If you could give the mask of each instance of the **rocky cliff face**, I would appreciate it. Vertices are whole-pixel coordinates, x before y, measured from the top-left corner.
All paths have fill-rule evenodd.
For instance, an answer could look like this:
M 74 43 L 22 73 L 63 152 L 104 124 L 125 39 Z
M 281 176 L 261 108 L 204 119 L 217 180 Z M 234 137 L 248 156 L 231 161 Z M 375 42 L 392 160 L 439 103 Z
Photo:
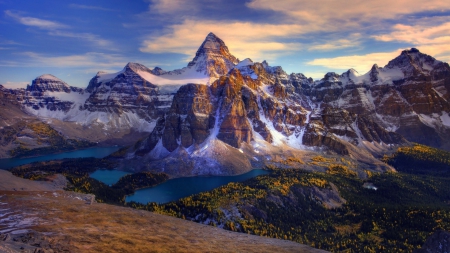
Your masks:
M 125 157 L 130 161 L 135 161 L 136 169 L 148 169 L 157 163 L 177 175 L 241 173 L 255 166 L 263 166 L 268 159 L 288 159 L 280 153 L 287 150 L 296 155 L 300 152 L 328 152 L 332 154 L 345 155 L 366 164 L 373 163 L 376 156 L 398 145 L 413 141 L 450 150 L 450 145 L 445 140 L 450 139 L 450 91 L 450 68 L 448 64 L 439 61 L 414 49 L 406 50 L 382 68 L 375 64 L 368 73 L 361 75 L 352 69 L 341 74 L 327 73 L 322 80 L 315 81 L 299 73 L 287 74 L 280 66 L 271 66 L 265 61 L 260 63 L 247 59 L 239 62 L 229 51 L 224 42 L 211 32 L 199 48 L 194 58 L 185 68 L 169 71 L 157 67 L 150 69 L 138 63 L 128 63 L 121 71 L 114 73 L 98 72 L 85 90 L 72 87 L 55 77 L 46 74 L 38 78 L 25 90 L 10 91 L 27 111 L 39 117 L 55 118 L 64 121 L 73 121 L 86 126 L 98 125 L 107 131 L 132 128 L 140 132 L 151 132 L 149 136 L 129 148 Z M 178 173 L 174 168 L 181 166 L 180 160 L 187 171 Z M 379 169 L 384 166 L 375 165 L 370 168 Z
M 365 115 L 385 128 L 403 135 L 408 140 L 442 148 L 449 148 L 445 141 L 450 135 L 449 129 L 450 124 L 448 120 L 450 108 L 447 98 L 448 90 L 447 84 L 449 79 L 450 69 L 448 65 L 420 52 L 414 49 L 402 51 L 401 55 L 391 61 L 383 68 L 374 65 L 366 75 L 359 75 L 355 70 L 350 70 L 340 75 L 333 73 L 329 73 L 321 80 L 313 83 L 306 87 L 306 92 L 314 103 L 323 103 L 336 108 L 341 108 L 360 115 Z
M 114 113 L 121 115 L 128 111 L 148 121 L 153 120 L 161 116 L 166 112 L 172 98 L 171 94 L 160 94 L 158 86 L 153 84 L 144 77 L 147 75 L 154 75 L 149 68 L 137 63 L 128 63 L 121 72 L 113 74 L 107 74 L 99 72 L 90 82 L 86 90 L 90 93 L 82 108 L 92 112 L 98 111 Z
M 210 85 L 198 84 L 188 84 L 181 87 L 175 95 L 170 109 L 164 118 L 161 118 L 150 136 L 136 146 L 129 149 L 127 157 L 132 161 L 136 158 L 134 165 L 139 169 L 138 160 L 143 164 L 151 164 L 155 161 L 160 166 L 165 166 L 164 171 L 174 176 L 198 174 L 228 174 L 230 170 L 221 159 L 244 160 L 240 163 L 245 171 L 251 169 L 252 163 L 257 161 L 272 160 L 272 153 L 274 148 L 301 150 L 313 150 L 317 148 L 331 151 L 340 155 L 352 155 L 356 146 L 364 147 L 371 142 L 379 150 L 388 150 L 390 146 L 407 143 L 401 135 L 387 130 L 370 117 L 329 105 L 317 106 L 310 97 L 312 81 L 300 74 L 287 75 L 280 67 L 271 67 L 266 63 L 255 63 L 248 59 L 240 63 L 227 74 L 222 76 Z M 144 165 L 145 169 L 154 170 L 155 166 Z M 174 169 L 170 165 L 178 167 L 182 166 L 184 171 Z M 370 152 L 364 155 L 370 157 Z

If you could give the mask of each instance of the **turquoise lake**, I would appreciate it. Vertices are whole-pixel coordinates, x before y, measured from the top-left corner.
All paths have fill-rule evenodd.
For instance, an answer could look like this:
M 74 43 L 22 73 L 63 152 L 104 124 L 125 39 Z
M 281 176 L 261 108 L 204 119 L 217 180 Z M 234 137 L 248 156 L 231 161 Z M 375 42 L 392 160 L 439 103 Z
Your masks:
M 56 154 L 45 155 L 36 157 L 24 158 L 14 158 L 0 159 L 0 169 L 6 169 L 34 162 L 55 160 L 67 158 L 77 158 L 90 157 L 101 158 L 105 157 L 114 152 L 118 150 L 121 147 L 116 146 L 112 147 L 98 147 L 86 149 L 67 152 Z
M 145 204 L 149 202 L 164 203 L 171 202 L 190 195 L 210 190 L 232 182 L 241 182 L 260 175 L 269 174 L 269 171 L 258 169 L 256 169 L 244 174 L 235 176 L 222 176 L 200 177 L 191 177 L 171 179 L 161 184 L 151 188 L 147 188 L 136 191 L 135 194 L 126 197 L 127 202 L 133 201 Z
M 90 173 L 90 177 L 95 179 L 108 185 L 112 185 L 116 183 L 120 178 L 131 173 L 122 171 L 114 170 L 98 170 L 91 174 Z

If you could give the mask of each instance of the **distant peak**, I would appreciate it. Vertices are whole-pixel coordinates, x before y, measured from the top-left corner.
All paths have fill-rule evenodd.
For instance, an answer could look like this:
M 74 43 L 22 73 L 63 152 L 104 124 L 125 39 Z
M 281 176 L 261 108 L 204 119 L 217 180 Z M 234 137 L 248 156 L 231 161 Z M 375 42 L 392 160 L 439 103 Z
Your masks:
M 217 38 L 217 36 L 212 32 L 210 32 L 207 36 L 207 38 Z
M 126 67 L 133 67 L 141 64 L 130 62 L 129 61 L 126 65 Z
M 218 50 L 222 47 L 226 47 L 225 43 L 218 37 L 213 33 L 209 33 L 200 47 L 199 50 L 203 49 L 207 49 Z
M 109 72 L 103 71 L 98 71 L 96 75 L 98 76 L 103 74 L 107 74 Z
M 354 73 L 358 74 L 358 71 L 354 70 L 356 69 L 351 68 L 347 71 L 350 73 Z
M 420 52 L 419 50 L 415 48 L 411 48 L 411 49 L 408 50 L 408 49 L 402 51 L 402 54 L 418 53 L 420 53 Z
M 245 60 L 239 62 L 236 66 L 237 68 L 247 66 L 252 65 L 254 64 L 252 60 L 249 58 L 248 58 L 244 59 Z
M 63 82 L 62 80 L 58 78 L 53 75 L 49 74 L 44 74 L 36 78 L 37 79 L 47 80 L 56 81 Z
M 339 78 L 339 74 L 338 74 L 334 72 L 329 72 L 325 74 L 324 79 L 337 78 Z
M 161 75 L 166 73 L 168 72 L 159 67 L 155 67 L 155 68 L 151 70 L 151 74 L 152 73 L 155 75 Z
M 150 70 L 145 66 L 139 63 L 137 63 L 129 62 L 125 67 L 125 69 L 129 69 L 133 71 L 145 71 L 149 72 Z

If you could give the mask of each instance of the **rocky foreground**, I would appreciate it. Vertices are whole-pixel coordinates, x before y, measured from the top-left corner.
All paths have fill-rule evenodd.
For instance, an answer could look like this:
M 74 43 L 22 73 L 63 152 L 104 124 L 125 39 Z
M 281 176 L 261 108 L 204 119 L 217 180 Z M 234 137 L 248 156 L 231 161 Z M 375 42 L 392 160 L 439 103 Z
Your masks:
M 6 190 L 0 190 L 0 252 L 326 252 L 311 247 L 289 241 L 268 238 L 232 232 L 171 217 L 133 209 L 92 202 L 92 195 L 63 191 L 43 191 L 37 188 L 32 188 L 41 191 L 16 191 L 12 189 Z M 5 177 L 0 177 L 0 185 L 5 185 L 3 181 L 12 179 Z M 14 187 L 25 188 L 20 186 L 15 183 Z

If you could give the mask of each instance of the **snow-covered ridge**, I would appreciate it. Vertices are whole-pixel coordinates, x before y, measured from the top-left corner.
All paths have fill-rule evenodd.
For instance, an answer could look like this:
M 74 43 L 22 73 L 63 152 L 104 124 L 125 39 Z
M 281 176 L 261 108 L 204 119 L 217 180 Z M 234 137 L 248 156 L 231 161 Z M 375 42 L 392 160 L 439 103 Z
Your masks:
M 66 83 L 64 82 L 60 79 L 50 74 L 44 74 L 40 76 L 35 79 L 39 79 L 52 81 Z
M 239 62 L 236 66 L 236 68 L 238 68 L 246 66 L 250 66 L 254 65 L 254 62 L 249 58 L 248 58 L 244 59 L 245 60 Z

